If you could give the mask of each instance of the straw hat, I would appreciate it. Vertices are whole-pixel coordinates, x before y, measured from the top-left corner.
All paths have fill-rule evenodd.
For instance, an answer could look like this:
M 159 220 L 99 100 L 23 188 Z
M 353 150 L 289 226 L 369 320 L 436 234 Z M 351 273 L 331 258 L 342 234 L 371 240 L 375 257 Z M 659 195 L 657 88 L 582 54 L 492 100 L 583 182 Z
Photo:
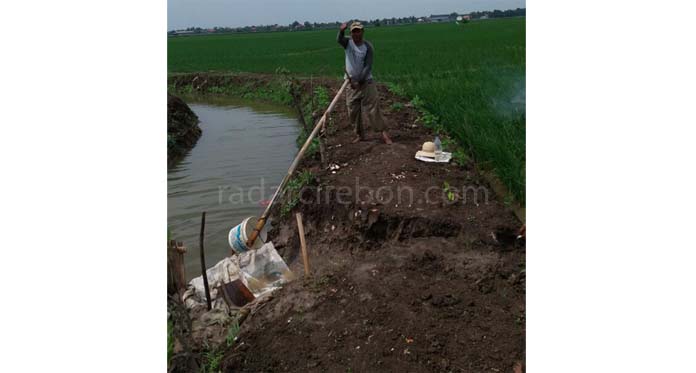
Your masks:
M 354 29 L 358 29 L 362 30 L 363 28 L 362 22 L 356 21 L 351 24 L 350 29 L 351 33 Z
M 434 158 L 435 156 L 435 143 L 429 141 L 422 144 L 422 150 L 417 152 L 415 156 L 421 156 Z

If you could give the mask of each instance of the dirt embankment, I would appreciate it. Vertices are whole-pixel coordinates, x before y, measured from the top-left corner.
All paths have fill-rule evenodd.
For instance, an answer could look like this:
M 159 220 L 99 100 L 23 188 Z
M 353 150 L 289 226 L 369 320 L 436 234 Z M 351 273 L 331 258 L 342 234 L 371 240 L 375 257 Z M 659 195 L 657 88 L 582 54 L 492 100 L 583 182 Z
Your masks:
M 318 153 L 304 159 L 300 169 L 312 171 L 313 184 L 302 192 L 302 200 L 288 216 L 280 217 L 278 206 L 272 216 L 277 220 L 269 236 L 297 275 L 303 274 L 294 212 L 303 212 L 312 278 L 294 282 L 275 293 L 273 297 L 250 314 L 242 326 L 237 341 L 225 351 L 221 367 L 228 372 L 306 371 L 311 372 L 353 371 L 358 372 L 511 372 L 515 364 L 525 364 L 525 244 L 514 237 L 520 224 L 501 197 L 497 196 L 472 164 L 429 164 L 413 159 L 423 142 L 432 140 L 432 135 L 418 119 L 418 114 L 405 99 L 393 95 L 383 85 L 378 85 L 382 111 L 395 144 L 387 145 L 380 142 L 378 134 L 372 133 L 367 141 L 351 144 L 352 132 L 343 98 L 332 115 L 325 134 L 328 163 L 322 166 Z M 179 85 L 194 78 L 213 84 L 230 79 L 213 76 L 177 77 Z M 342 82 L 327 79 L 321 81 L 333 97 Z M 304 91 L 310 92 L 309 82 L 303 82 Z M 255 81 L 267 81 L 270 77 L 264 76 Z
M 195 113 L 191 110 L 185 102 L 178 97 L 168 93 L 167 96 L 167 121 L 168 129 L 167 158 L 170 165 L 183 156 L 186 152 L 192 148 L 200 137 L 202 132 L 198 124 L 199 120 Z

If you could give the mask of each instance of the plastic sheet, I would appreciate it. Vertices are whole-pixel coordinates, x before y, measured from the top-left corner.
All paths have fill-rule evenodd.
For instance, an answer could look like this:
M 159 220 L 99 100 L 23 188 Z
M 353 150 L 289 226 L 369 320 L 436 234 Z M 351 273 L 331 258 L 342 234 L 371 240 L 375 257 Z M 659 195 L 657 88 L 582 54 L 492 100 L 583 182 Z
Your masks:
M 268 242 L 258 249 L 235 255 L 225 258 L 206 271 L 208 279 L 213 309 L 229 309 L 217 288 L 223 284 L 240 279 L 257 298 L 279 288 L 284 284 L 293 280 L 294 276 L 275 249 L 272 242 Z M 199 306 L 206 306 L 205 294 L 202 276 L 198 276 L 190 281 L 183 296 L 183 301 L 186 307 L 190 309 Z
M 447 163 L 451 160 L 452 156 L 452 153 L 443 151 L 442 154 L 442 160 L 437 160 L 433 158 L 422 156 L 415 155 L 415 159 L 425 162 L 434 163 Z
M 294 275 L 289 269 L 286 264 L 274 248 L 273 244 L 269 242 L 258 249 L 239 255 L 239 266 L 243 275 L 242 280 L 256 298 L 280 287 L 284 284 L 294 279 Z

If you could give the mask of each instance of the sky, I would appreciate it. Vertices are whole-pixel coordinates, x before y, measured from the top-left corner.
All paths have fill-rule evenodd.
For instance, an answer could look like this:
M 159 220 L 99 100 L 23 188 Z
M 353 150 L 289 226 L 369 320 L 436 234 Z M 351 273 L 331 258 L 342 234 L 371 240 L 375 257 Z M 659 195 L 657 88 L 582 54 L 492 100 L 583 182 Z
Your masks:
M 473 11 L 491 10 L 496 9 L 505 10 L 525 7 L 525 0 L 433 0 L 429 1 L 417 0 L 310 0 L 306 1 L 292 0 L 168 0 L 167 21 L 168 30 L 181 29 L 192 27 L 210 28 L 215 27 L 233 27 L 272 24 L 288 25 L 294 21 L 324 22 L 345 21 L 351 19 L 370 19 L 413 16 L 426 16 L 432 14 L 447 14 L 455 12 L 464 14 Z

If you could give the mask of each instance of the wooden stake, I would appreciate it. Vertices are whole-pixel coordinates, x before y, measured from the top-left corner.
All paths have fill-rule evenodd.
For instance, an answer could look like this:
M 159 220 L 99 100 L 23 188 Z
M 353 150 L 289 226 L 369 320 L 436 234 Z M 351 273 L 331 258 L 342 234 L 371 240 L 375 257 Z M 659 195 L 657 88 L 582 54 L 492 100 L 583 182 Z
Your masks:
M 306 248 L 305 235 L 302 220 L 302 214 L 298 212 L 296 216 L 298 227 L 299 235 L 304 266 L 305 277 L 309 277 L 310 273 L 307 250 Z
M 170 240 L 167 251 L 168 273 L 168 293 L 173 294 L 177 293 L 181 297 L 186 288 L 184 265 L 184 254 L 186 250 L 182 242 L 178 242 L 174 240 Z
M 202 214 L 202 218 L 200 234 L 200 258 L 202 275 L 203 279 L 206 298 L 207 304 L 207 309 L 210 310 L 212 309 L 211 299 L 208 280 L 207 275 L 204 252 L 204 239 L 205 219 L 206 213 L 205 210 Z

